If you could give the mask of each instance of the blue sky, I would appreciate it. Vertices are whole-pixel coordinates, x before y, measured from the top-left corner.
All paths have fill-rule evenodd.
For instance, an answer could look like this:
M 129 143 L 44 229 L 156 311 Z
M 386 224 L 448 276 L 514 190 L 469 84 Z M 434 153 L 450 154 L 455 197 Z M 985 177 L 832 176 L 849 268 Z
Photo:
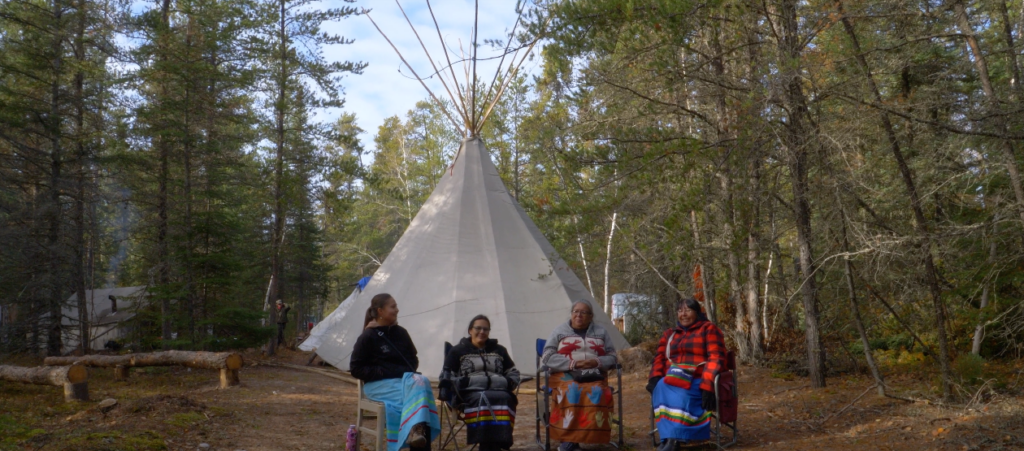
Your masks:
M 332 121 L 344 111 L 356 113 L 358 125 L 366 132 L 360 137 L 367 152 L 373 149 L 373 137 L 385 118 L 396 115 L 402 117 L 419 101 L 428 97 L 427 93 L 402 64 L 396 53 L 366 17 L 360 16 L 325 25 L 323 30 L 356 40 L 353 44 L 324 49 L 327 60 L 363 61 L 369 64 L 362 75 L 348 75 L 343 80 L 346 104 L 342 110 L 325 111 L 318 115 L 321 120 Z M 361 0 L 354 5 L 372 9 L 371 16 L 420 75 L 432 72 L 429 61 L 394 0 Z M 431 4 L 448 47 L 457 51 L 460 43 L 468 51 L 473 26 L 474 2 L 470 0 L 432 0 Z M 503 39 L 516 23 L 515 0 L 480 0 L 479 31 L 481 44 L 485 39 Z M 444 59 L 439 40 L 424 0 L 403 0 L 402 4 L 435 61 Z M 480 77 L 489 81 L 495 72 L 494 64 L 480 63 L 477 71 Z M 439 82 L 432 80 L 427 83 L 437 96 L 447 96 Z M 537 68 L 537 62 L 526 61 L 521 70 L 532 74 Z M 491 56 L 498 52 L 481 46 L 480 57 Z M 341 6 L 342 1 L 325 1 L 325 6 Z M 461 76 L 461 67 L 456 66 L 456 73 Z

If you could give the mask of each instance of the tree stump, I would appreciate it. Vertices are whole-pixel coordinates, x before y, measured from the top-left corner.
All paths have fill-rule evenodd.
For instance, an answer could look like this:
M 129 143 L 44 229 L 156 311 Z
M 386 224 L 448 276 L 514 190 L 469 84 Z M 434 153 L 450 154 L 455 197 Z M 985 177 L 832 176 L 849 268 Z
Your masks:
M 219 370 L 220 372 L 220 388 L 227 388 L 231 386 L 235 386 L 240 384 L 240 382 L 237 369 L 233 370 L 231 369 L 223 368 Z
M 130 376 L 130 367 L 123 365 L 116 365 L 114 371 L 114 381 L 127 381 Z
M 64 397 L 66 402 L 83 401 L 89 401 L 88 386 L 87 380 L 79 383 L 67 383 L 63 385 L 64 391 Z
M 66 401 L 88 401 L 88 388 L 87 384 L 88 374 L 87 368 L 81 365 L 61 366 L 27 367 L 22 367 L 6 365 L 0 365 L 0 380 L 41 385 L 63 386 Z

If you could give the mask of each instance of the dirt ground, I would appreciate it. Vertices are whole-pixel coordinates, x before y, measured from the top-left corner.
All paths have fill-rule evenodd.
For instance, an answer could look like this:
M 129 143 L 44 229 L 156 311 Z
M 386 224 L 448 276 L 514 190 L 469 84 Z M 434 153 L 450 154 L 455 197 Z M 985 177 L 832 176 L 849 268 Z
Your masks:
M 0 450 L 190 450 L 303 451 L 344 449 L 344 436 L 348 426 L 355 423 L 356 386 L 314 373 L 268 365 L 252 354 L 240 374 L 241 386 L 222 390 L 217 388 L 217 372 L 179 368 L 136 369 L 129 381 L 115 382 L 109 369 L 90 370 L 90 403 L 63 403 L 61 388 L 0 382 Z M 942 406 L 922 401 L 912 402 L 877 396 L 869 377 L 854 375 L 830 378 L 827 389 L 810 389 L 804 379 L 762 368 L 744 367 L 739 368 L 740 412 L 740 440 L 737 449 L 837 450 L 999 450 L 1024 449 L 1024 364 L 1019 361 L 999 390 L 966 405 Z M 651 449 L 648 394 L 644 390 L 645 374 L 624 375 L 625 442 L 628 449 Z M 534 400 L 531 381 L 520 396 L 515 449 L 537 449 L 534 440 Z M 909 397 L 927 388 L 920 375 L 895 373 L 888 381 L 892 389 Z M 285 350 L 272 361 L 303 365 L 309 355 Z M 119 403 L 104 413 L 98 406 L 100 400 L 113 398 Z M 613 450 L 609 445 L 587 445 L 586 450 Z M 364 439 L 362 449 L 372 449 L 368 440 Z

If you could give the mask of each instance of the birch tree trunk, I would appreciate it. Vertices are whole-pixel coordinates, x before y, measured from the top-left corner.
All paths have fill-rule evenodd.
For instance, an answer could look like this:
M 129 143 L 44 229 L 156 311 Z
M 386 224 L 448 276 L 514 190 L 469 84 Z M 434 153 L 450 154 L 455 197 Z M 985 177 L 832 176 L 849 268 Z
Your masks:
M 617 216 L 617 212 L 613 212 L 607 243 L 605 267 L 604 268 L 604 287 L 603 291 L 604 307 L 605 312 L 610 315 L 612 314 L 610 302 L 609 285 L 609 277 L 612 246 L 612 242 L 616 226 Z
M 581 237 L 579 233 L 578 225 L 578 221 L 576 215 L 573 215 L 572 219 L 574 225 L 576 229 L 576 236 L 582 263 L 583 263 L 584 270 L 587 281 L 588 288 L 591 294 L 595 293 L 594 292 L 590 273 L 589 272 L 588 263 L 585 254 L 584 248 Z
M 759 205 L 757 194 L 760 188 L 759 169 L 759 158 L 751 158 L 750 168 L 751 172 L 750 185 L 747 190 L 750 213 L 748 226 L 747 243 L 748 247 L 747 260 L 746 315 L 745 321 L 748 328 L 749 352 L 748 356 L 750 362 L 758 362 L 764 359 L 764 344 L 760 313 L 761 306 L 759 294 L 760 258 Z

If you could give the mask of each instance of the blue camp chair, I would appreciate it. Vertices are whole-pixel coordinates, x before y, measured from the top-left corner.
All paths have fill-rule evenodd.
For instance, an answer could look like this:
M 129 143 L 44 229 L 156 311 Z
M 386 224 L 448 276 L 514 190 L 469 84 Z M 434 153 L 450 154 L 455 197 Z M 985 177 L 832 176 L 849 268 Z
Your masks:
M 549 386 L 550 372 L 541 366 L 541 358 L 547 340 L 537 338 L 536 343 L 536 394 L 535 398 L 537 415 L 535 421 L 536 427 L 535 440 L 537 445 L 544 451 L 550 451 L 550 402 L 551 390 Z M 622 449 L 624 444 L 623 424 L 622 379 L 622 365 L 617 362 L 615 366 L 616 374 L 616 386 L 612 388 L 613 394 L 617 399 L 617 417 L 612 419 L 612 423 L 617 424 L 617 440 L 610 443 L 618 449 Z M 542 425 L 544 430 L 544 439 L 541 441 L 541 433 Z

